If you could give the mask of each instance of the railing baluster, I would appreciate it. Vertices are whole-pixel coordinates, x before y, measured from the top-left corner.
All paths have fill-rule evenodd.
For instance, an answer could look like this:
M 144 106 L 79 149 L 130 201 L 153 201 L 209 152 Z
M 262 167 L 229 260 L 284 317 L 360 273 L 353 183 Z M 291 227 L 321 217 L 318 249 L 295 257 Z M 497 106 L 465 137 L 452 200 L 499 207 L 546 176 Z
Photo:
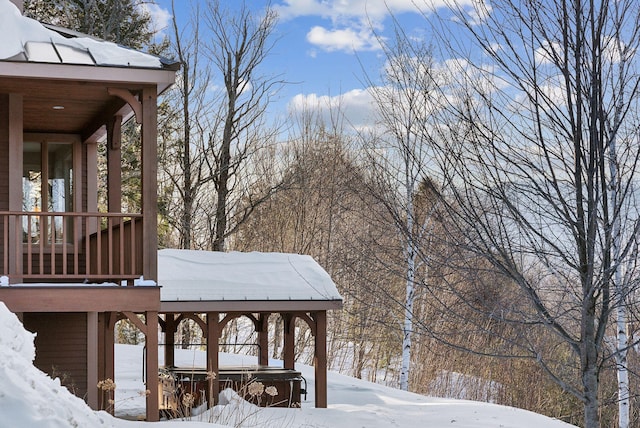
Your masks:
M 9 215 L 4 215 L 3 218 L 3 267 L 2 272 L 3 270 L 3 275 L 9 275 Z
M 32 220 L 30 214 L 25 214 L 22 218 L 27 221 L 27 234 L 26 238 L 27 242 L 27 270 L 28 274 L 32 274 L 33 264 L 32 266 L 33 261 L 32 252 L 33 254 L 32 245 L 33 234 L 32 225 Z M 18 222 L 22 224 L 22 221 Z
M 124 252 L 125 244 L 125 234 L 124 217 L 120 216 L 119 219 L 119 274 L 124 274 L 124 268 L 125 250 Z
M 108 220 L 108 271 L 109 275 L 113 275 L 113 219 L 109 215 Z
M 42 275 L 44 272 L 44 248 L 45 236 L 47 232 L 46 223 L 43 223 L 43 215 L 38 216 L 39 220 L 38 237 L 39 251 L 39 269 L 38 273 Z
M 131 249 L 131 258 L 130 256 L 131 261 L 130 274 L 135 274 L 137 269 L 136 260 L 136 241 L 137 237 L 136 232 L 136 218 L 130 217 L 131 231 L 130 247 Z
M 30 280 L 81 280 L 85 279 L 118 281 L 123 280 L 131 280 L 143 274 L 138 271 L 139 247 L 137 240 L 137 233 L 142 216 L 138 214 L 94 213 L 71 213 L 13 212 L 0 212 L 0 242 L 2 254 L 0 258 L 0 274 L 9 275 Z
M 95 256 L 97 263 L 97 270 L 96 274 L 101 275 L 103 274 L 102 269 L 102 244 L 101 221 L 101 217 L 97 217 L 97 223 L 98 221 L 96 232 L 96 256 Z
M 80 274 L 79 269 L 79 246 L 80 248 L 78 237 L 78 232 L 81 226 L 81 220 L 82 218 L 78 216 L 73 216 L 73 248 L 74 274 L 78 275 Z
M 56 275 L 56 262 L 55 239 L 55 217 L 51 217 L 49 223 L 50 223 L 49 227 L 51 236 L 50 241 L 51 239 L 51 249 L 50 253 L 51 265 L 50 272 L 52 275 Z

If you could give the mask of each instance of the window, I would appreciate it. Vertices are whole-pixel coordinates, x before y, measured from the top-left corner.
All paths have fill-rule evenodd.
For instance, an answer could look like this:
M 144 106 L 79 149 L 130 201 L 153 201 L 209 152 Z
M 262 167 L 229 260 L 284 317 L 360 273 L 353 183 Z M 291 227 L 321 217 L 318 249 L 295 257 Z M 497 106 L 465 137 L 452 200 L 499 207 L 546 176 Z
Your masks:
M 73 243 L 73 233 L 72 218 L 68 216 L 40 215 L 34 213 L 65 213 L 74 211 L 74 193 L 76 184 L 74 180 L 74 142 L 63 139 L 48 139 L 34 140 L 25 135 L 25 140 L 23 146 L 23 211 L 32 214 L 23 216 L 23 231 L 24 241 L 35 243 L 43 239 L 45 244 L 58 244 L 64 241 Z

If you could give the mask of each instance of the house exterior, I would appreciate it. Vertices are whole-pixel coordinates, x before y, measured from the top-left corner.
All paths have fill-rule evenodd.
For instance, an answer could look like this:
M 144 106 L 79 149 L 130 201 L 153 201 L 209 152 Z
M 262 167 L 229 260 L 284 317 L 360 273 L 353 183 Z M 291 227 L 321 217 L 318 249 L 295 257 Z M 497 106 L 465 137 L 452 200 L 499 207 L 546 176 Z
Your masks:
M 192 319 L 199 325 L 208 344 L 206 372 L 217 374 L 211 378 L 209 403 L 216 403 L 219 371 L 217 346 L 223 328 L 230 320 L 245 316 L 254 323 L 259 343 L 258 366 L 268 365 L 269 316 L 279 314 L 283 320 L 284 370 L 294 370 L 296 321 L 307 323 L 314 337 L 316 407 L 327 407 L 327 369 L 326 340 L 327 310 L 341 308 L 342 300 L 329 276 L 310 257 L 294 255 L 233 255 L 235 271 L 229 271 L 226 255 L 165 249 L 161 259 L 165 269 L 160 275 L 157 230 L 157 96 L 173 84 L 178 67 L 176 63 L 22 17 L 22 0 L 0 0 L 0 209 L 0 300 L 19 317 L 28 330 L 37 333 L 35 366 L 61 381 L 94 409 L 107 408 L 106 393 L 98 389 L 99 380 L 114 379 L 114 328 L 117 321 L 127 318 L 145 334 L 146 420 L 157 421 L 162 400 L 158 379 L 159 335 L 166 365 L 173 365 L 174 334 L 181 320 Z M 126 120 L 135 120 L 141 128 L 140 155 L 140 212 L 122 212 L 121 126 Z M 98 186 L 106 186 L 107 210 L 98 211 Z M 99 152 L 106 156 L 106 182 L 99 183 Z M 253 271 L 251 278 L 239 274 Z
M 118 319 L 126 317 L 139 324 L 148 341 L 147 389 L 157 391 L 157 336 L 160 289 L 157 285 L 133 286 L 134 279 L 142 277 L 150 284 L 157 284 L 157 96 L 174 82 L 177 65 L 146 54 L 42 24 L 21 16 L 21 1 L 0 0 L 0 154 L 0 283 L 0 299 L 21 318 L 26 328 L 37 333 L 35 366 L 60 379 L 94 408 L 99 408 L 103 401 L 97 386 L 99 380 L 113 377 L 113 326 Z M 141 212 L 123 213 L 121 209 L 121 124 L 131 117 L 141 127 Z M 98 212 L 98 145 L 105 145 L 108 168 L 107 178 L 108 212 Z M 155 392 L 147 398 L 147 420 L 158 420 L 158 402 Z

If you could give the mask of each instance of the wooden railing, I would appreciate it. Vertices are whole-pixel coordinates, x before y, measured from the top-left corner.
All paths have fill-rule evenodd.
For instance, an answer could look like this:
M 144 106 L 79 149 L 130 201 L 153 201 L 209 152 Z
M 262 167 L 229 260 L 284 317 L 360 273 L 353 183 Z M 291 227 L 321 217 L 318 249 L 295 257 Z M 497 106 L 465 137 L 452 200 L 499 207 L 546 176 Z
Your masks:
M 58 282 L 85 280 L 90 282 L 130 280 L 142 276 L 142 214 L 14 212 L 0 212 L 0 274 L 23 280 L 53 281 Z

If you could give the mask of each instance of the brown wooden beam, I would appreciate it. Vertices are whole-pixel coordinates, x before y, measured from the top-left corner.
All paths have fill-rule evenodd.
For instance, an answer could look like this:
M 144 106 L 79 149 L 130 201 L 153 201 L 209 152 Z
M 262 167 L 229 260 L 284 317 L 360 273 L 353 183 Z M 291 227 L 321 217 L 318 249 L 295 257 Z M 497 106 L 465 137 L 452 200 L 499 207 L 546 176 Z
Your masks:
M 122 202 L 122 170 L 121 147 L 121 132 L 122 116 L 116 115 L 111 118 L 107 124 L 107 184 L 108 212 L 113 213 L 120 213 Z
M 158 240 L 157 217 L 157 173 L 158 169 L 157 160 L 157 102 L 156 87 L 146 87 L 142 93 L 142 194 L 142 213 L 144 217 L 143 226 L 143 274 L 146 279 L 157 280 L 157 256 Z
M 326 331 L 327 327 L 326 318 L 326 311 L 321 311 L 312 314 L 316 324 L 315 347 L 314 357 L 315 377 L 315 400 L 316 408 L 327 408 L 327 364 L 326 341 Z
M 175 335 L 177 327 L 177 323 L 175 321 L 175 316 L 173 313 L 165 314 L 165 330 L 164 328 L 165 336 L 165 347 L 164 351 L 165 361 L 164 363 L 166 367 L 175 366 L 175 356 L 174 358 L 175 351 Z
M 155 422 L 159 420 L 159 402 L 158 355 L 158 311 L 148 311 L 145 313 L 146 323 L 146 370 L 146 388 L 148 392 L 146 396 L 146 420 L 149 422 Z
M 243 300 L 237 301 L 225 300 L 223 301 L 165 301 L 161 302 L 161 312 L 166 313 L 170 312 L 177 313 L 187 312 L 204 313 L 210 311 L 214 311 L 224 313 L 245 313 L 249 312 L 253 313 L 264 312 L 274 313 L 297 312 L 312 312 L 325 310 L 342 309 L 342 300 L 258 300 L 252 301 Z
M 16 211 L 23 211 L 22 177 L 23 171 L 23 110 L 24 100 L 22 95 L 13 93 L 9 95 L 9 127 L 8 131 L 9 143 L 8 157 L 9 159 L 9 175 L 8 179 L 9 189 L 9 210 Z M 23 262 L 20 251 L 9 251 L 9 272 L 12 282 L 22 282 L 22 267 Z M 11 222 L 9 226 L 9 239 L 15 241 L 10 243 L 9 248 L 16 249 L 22 247 L 22 234 L 15 222 Z
M 259 322 L 257 332 L 258 330 L 259 357 L 259 365 L 267 366 L 269 363 L 269 313 L 261 313 L 258 318 Z
M 87 315 L 87 403 L 92 409 L 97 410 L 99 405 L 97 384 L 99 379 L 99 354 L 100 350 L 99 341 L 99 331 L 98 312 L 88 312 Z
M 138 124 L 142 124 L 142 105 L 133 93 L 126 89 L 120 88 L 113 88 L 111 87 L 107 89 L 108 95 L 116 96 L 120 98 L 126 102 L 131 108 L 135 116 L 135 119 Z
M 208 312 L 206 317 L 207 321 L 207 329 L 206 333 L 207 337 L 207 368 L 209 384 L 208 393 L 209 397 L 207 406 L 212 407 L 218 403 L 219 383 L 219 351 L 218 353 L 219 340 L 221 333 L 221 329 L 218 312 Z
M 115 340 L 114 333 L 115 325 L 117 321 L 117 317 L 115 312 L 112 312 L 107 315 L 106 331 L 104 336 L 105 346 L 104 344 L 105 356 L 105 363 L 104 378 L 99 380 L 111 379 L 115 381 Z M 108 408 L 113 415 L 115 410 L 114 406 L 112 406 L 107 402 L 105 401 L 100 404 L 103 406 L 103 410 Z M 101 391 L 102 395 L 106 393 L 105 391 Z
M 283 319 L 284 333 L 284 369 L 295 369 L 295 315 L 287 313 L 288 314 L 282 314 Z
M 146 322 L 142 322 L 138 316 L 134 313 L 129 311 L 122 311 L 121 313 L 130 321 L 146 336 L 148 333 L 147 328 L 147 324 Z
M 103 138 L 106 132 L 106 125 L 112 117 L 119 115 L 125 118 L 129 117 L 132 113 L 131 107 L 119 98 L 113 98 L 112 100 L 100 114 L 93 118 L 84 126 L 84 130 L 81 136 L 82 140 L 85 141 L 95 142 Z
M 95 286 L 83 285 L 71 286 L 54 285 L 50 286 L 13 286 L 0 288 L 0 298 L 12 312 L 101 312 L 120 311 L 143 312 L 150 310 L 158 310 L 160 294 L 160 288 L 149 286 L 130 287 L 112 286 Z

